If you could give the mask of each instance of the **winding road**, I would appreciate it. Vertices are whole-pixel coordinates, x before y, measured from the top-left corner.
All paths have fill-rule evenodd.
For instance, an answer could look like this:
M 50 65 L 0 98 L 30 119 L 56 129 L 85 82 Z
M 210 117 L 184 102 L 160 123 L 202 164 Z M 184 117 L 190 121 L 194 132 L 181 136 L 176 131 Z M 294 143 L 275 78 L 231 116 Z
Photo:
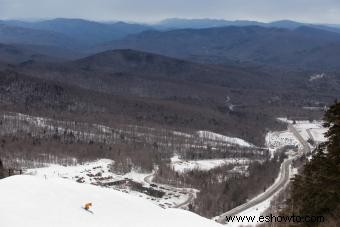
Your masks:
M 174 191 L 180 191 L 189 195 L 189 197 L 183 202 L 172 207 L 175 208 L 181 208 L 185 206 L 186 206 L 192 202 L 193 202 L 194 198 L 195 198 L 195 194 L 193 190 L 191 189 L 185 189 L 173 187 L 168 185 L 164 185 L 152 182 L 152 179 L 154 175 L 154 173 L 150 175 L 149 175 L 144 178 L 144 181 L 149 184 L 155 184 L 159 186 L 163 187 L 166 189 Z
M 298 154 L 294 157 L 286 160 L 282 163 L 280 173 L 280 177 L 278 181 L 277 181 L 268 189 L 262 194 L 247 202 L 231 210 L 220 215 L 217 221 L 222 224 L 226 224 L 226 217 L 234 216 L 267 200 L 286 186 L 290 180 L 290 167 L 294 159 L 304 154 L 307 154 L 311 152 L 311 148 L 292 124 L 288 124 L 288 128 L 302 145 L 302 149 L 299 150 Z

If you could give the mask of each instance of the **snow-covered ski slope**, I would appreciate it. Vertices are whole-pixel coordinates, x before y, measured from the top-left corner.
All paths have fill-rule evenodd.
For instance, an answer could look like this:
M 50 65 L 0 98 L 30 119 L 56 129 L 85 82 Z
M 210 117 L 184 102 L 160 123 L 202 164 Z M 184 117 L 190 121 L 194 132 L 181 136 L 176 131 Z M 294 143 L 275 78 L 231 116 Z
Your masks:
M 188 161 L 179 159 L 179 157 L 178 156 L 174 156 L 171 160 L 172 161 L 171 166 L 176 172 L 183 173 L 193 170 L 208 171 L 215 168 L 220 167 L 224 165 L 233 164 L 236 166 L 241 167 L 248 167 L 248 166 L 251 162 L 252 161 L 257 161 L 255 160 L 250 160 L 247 158 L 236 158 L 216 159 L 196 160 L 192 160 Z
M 238 145 L 242 147 L 255 147 L 254 145 L 249 143 L 242 139 L 234 137 L 230 137 L 215 133 L 208 131 L 198 131 L 197 134 L 200 138 L 203 138 L 217 141 L 226 142 L 231 144 Z
M 109 227 L 113 226 L 126 227 L 179 227 L 183 226 L 208 227 L 222 226 L 213 221 L 199 216 L 193 213 L 179 209 L 163 209 L 143 199 L 137 198 L 120 192 L 91 185 L 75 183 L 69 180 L 55 178 L 46 180 L 40 177 L 28 176 L 15 176 L 0 180 L 0 213 L 1 227 L 91 227 Z M 93 215 L 80 207 L 88 202 L 93 202 Z

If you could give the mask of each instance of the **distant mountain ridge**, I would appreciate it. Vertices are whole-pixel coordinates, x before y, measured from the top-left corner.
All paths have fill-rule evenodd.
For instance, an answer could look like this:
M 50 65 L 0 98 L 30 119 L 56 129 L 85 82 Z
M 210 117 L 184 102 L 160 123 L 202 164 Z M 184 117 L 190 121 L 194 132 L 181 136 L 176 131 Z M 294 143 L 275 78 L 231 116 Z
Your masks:
M 163 29 L 181 29 L 190 28 L 194 29 L 209 28 L 215 27 L 236 26 L 244 26 L 259 25 L 257 26 L 265 25 L 265 23 L 254 21 L 241 20 L 235 21 L 230 21 L 219 19 L 187 19 L 173 18 L 169 18 L 171 19 L 166 19 L 156 24 L 156 28 Z
M 69 19 L 60 18 L 33 22 L 19 21 L 0 21 L 0 43 L 13 45 L 17 48 L 32 51 L 36 54 L 45 56 L 49 59 L 63 60 L 70 60 L 113 49 L 135 49 L 198 62 L 218 64 L 255 64 L 305 68 L 311 66 L 315 69 L 335 69 L 339 69 L 339 64 L 334 60 L 338 55 L 338 42 L 337 35 L 340 34 L 340 29 L 334 25 L 325 25 L 307 24 L 286 20 L 267 23 L 252 21 L 232 21 L 208 19 L 169 19 L 159 23 L 151 25 L 116 22 L 109 23 L 90 21 L 79 19 Z M 22 62 L 25 58 L 11 59 L 11 62 Z M 0 52 L 0 58 L 5 58 L 7 54 L 3 52 L 3 57 Z M 26 60 L 32 60 L 29 56 Z
M 237 26 L 241 27 L 242 26 L 255 26 L 268 27 L 266 28 L 273 27 L 291 29 L 295 29 L 302 26 L 307 26 L 315 28 L 318 28 L 326 30 L 340 33 L 340 26 L 327 24 L 320 24 L 306 23 L 298 22 L 290 20 L 281 20 L 270 22 L 261 22 L 249 20 L 237 20 L 231 21 L 233 20 L 213 19 L 189 19 L 173 18 L 169 18 L 171 19 L 166 19 L 156 24 L 155 28 L 172 30 L 175 29 L 186 29 L 190 28 L 197 29 L 218 27 Z
M 56 32 L 50 31 L 38 30 L 40 29 L 26 28 L 13 26 L 6 24 L 0 23 L 0 43 L 11 44 L 39 45 L 43 45 L 66 46 L 75 46 L 75 40 L 65 35 Z
M 273 28 L 267 28 L 259 26 L 247 26 L 243 27 L 233 26 L 228 27 L 223 27 L 200 29 L 185 29 L 165 31 L 148 31 L 135 35 L 130 35 L 124 39 L 111 42 L 104 46 L 101 46 L 102 50 L 127 48 L 151 52 L 173 57 L 202 62 L 206 63 L 223 64 L 231 62 L 251 63 L 255 64 L 280 66 L 307 69 L 335 70 L 340 69 L 340 63 L 334 60 L 340 55 L 339 49 L 340 45 L 340 34 L 316 28 L 305 26 L 299 27 L 295 29 Z
M 34 29 L 62 34 L 76 40 L 84 45 L 95 45 L 100 43 L 107 42 L 113 40 L 122 38 L 130 34 L 135 34 L 143 31 L 153 29 L 145 25 L 137 24 L 133 24 L 122 22 L 108 23 L 104 23 L 79 19 L 71 19 L 57 18 L 57 19 L 34 22 L 12 21 L 8 21 L 2 22 L 10 26 L 25 28 Z
M 145 25 L 131 24 L 122 22 L 110 23 L 103 23 L 77 19 L 61 19 L 32 22 L 18 21 L 13 20 L 9 21 L 0 21 L 0 43 L 14 45 L 18 48 L 23 46 L 23 49 L 29 49 L 38 54 L 44 55 L 50 59 L 63 59 L 68 60 L 83 57 L 88 54 L 89 48 L 99 44 L 122 38 L 130 34 L 135 34 L 143 31 L 153 29 Z M 16 62 L 20 62 L 25 58 L 19 57 L 16 59 L 10 59 L 7 61 Z M 5 58 L 5 55 L 1 56 L 0 52 L 0 58 Z M 31 60 L 27 56 L 26 60 Z

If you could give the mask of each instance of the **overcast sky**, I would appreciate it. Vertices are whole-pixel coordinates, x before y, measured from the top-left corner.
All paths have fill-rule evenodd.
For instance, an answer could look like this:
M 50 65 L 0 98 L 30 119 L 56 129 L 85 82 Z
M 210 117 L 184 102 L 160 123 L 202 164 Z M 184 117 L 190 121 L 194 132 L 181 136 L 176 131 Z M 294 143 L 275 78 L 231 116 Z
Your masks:
M 340 0 L 0 0 L 0 19 L 22 19 L 55 18 L 59 17 L 70 18 L 81 18 L 102 21 L 110 21 L 119 20 L 143 22 L 155 22 L 165 18 L 172 18 L 176 17 L 185 18 L 213 18 L 233 20 L 242 19 L 265 21 L 270 21 L 284 19 L 290 19 L 305 22 L 332 23 L 340 24 Z

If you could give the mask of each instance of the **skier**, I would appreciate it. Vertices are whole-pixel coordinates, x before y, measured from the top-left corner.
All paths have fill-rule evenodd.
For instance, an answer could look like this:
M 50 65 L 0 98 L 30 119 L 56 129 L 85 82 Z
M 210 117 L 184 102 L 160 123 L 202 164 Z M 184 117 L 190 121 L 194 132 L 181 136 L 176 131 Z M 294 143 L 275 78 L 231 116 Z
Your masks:
M 84 207 L 85 210 L 89 210 L 90 208 L 91 206 L 92 208 L 92 203 L 86 203 Z

